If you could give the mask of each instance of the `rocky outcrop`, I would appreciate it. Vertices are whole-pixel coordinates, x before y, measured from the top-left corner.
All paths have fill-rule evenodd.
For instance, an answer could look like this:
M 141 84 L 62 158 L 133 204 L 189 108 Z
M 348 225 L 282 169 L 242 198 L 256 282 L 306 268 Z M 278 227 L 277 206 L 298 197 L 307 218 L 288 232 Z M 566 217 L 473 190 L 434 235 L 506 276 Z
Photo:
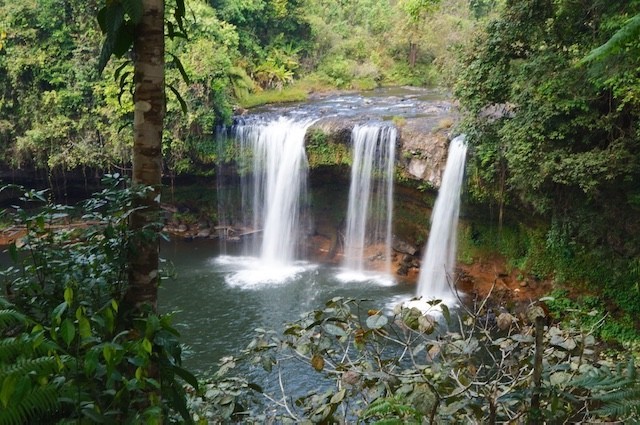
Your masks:
M 431 122 L 425 124 L 424 120 L 418 118 L 401 121 L 398 126 L 398 134 L 396 162 L 400 172 L 407 178 L 424 182 L 433 188 L 439 188 L 442 179 L 442 175 L 446 161 L 448 145 L 450 139 L 449 131 L 453 120 L 449 118 L 442 119 L 437 125 Z M 317 121 L 309 130 L 307 144 L 313 144 L 321 134 L 325 145 L 331 150 L 331 145 L 349 145 L 353 128 L 359 122 L 353 119 L 328 118 Z
M 408 123 L 400 130 L 400 154 L 398 158 L 398 164 L 407 177 L 423 181 L 427 183 L 434 188 L 439 188 L 441 184 L 443 171 L 446 163 L 447 152 L 449 141 L 448 135 L 444 130 L 438 131 L 427 131 L 421 126 L 416 123 Z
M 326 143 L 348 144 L 350 143 L 352 130 L 357 123 L 353 120 L 337 118 L 326 118 L 318 121 L 311 126 L 307 134 L 313 134 L 315 131 L 326 135 Z

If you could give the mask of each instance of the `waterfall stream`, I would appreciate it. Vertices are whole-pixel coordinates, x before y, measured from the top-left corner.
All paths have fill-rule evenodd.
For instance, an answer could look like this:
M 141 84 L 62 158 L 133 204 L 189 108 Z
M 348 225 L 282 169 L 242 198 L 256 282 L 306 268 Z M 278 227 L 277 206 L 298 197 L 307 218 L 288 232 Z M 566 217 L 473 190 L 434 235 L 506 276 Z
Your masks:
M 219 129 L 216 154 L 219 160 L 216 175 L 218 211 L 215 229 L 222 255 L 215 261 L 222 266 L 237 267 L 237 271 L 226 275 L 228 285 L 254 288 L 294 280 L 306 270 L 317 268 L 323 263 L 338 265 L 336 276 L 341 282 L 375 282 L 382 285 L 397 284 L 391 268 L 392 216 L 394 205 L 394 177 L 398 131 L 390 121 L 390 116 L 405 117 L 420 121 L 411 128 L 413 132 L 429 131 L 447 109 L 446 104 L 436 106 L 411 89 L 400 95 L 366 98 L 359 95 L 328 97 L 309 103 L 257 110 L 252 114 L 237 117 L 234 126 Z M 349 122 L 360 121 L 351 131 L 351 174 L 345 174 L 342 168 L 348 136 L 341 133 L 337 140 L 329 140 L 322 153 L 313 151 L 315 161 L 317 155 L 335 155 L 338 167 L 329 173 L 320 166 L 313 170 L 311 185 L 308 189 L 309 169 L 305 148 L 305 137 L 310 126 L 321 120 L 320 128 L 335 118 L 343 121 L 345 130 L 349 128 Z M 324 172 L 330 180 L 318 185 L 316 178 Z M 317 148 L 313 136 L 309 135 L 309 148 Z M 237 256 L 229 257 L 226 252 L 235 252 Z M 322 193 L 325 198 L 317 198 L 315 193 Z
M 298 120 L 282 117 L 275 120 L 240 125 L 235 128 L 235 136 L 239 146 L 238 160 L 240 169 L 245 170 L 242 174 L 242 211 L 250 216 L 244 219 L 254 233 L 255 248 L 262 263 L 272 266 L 291 264 L 296 258 L 296 249 L 299 245 L 299 236 L 301 203 L 306 194 L 308 165 L 304 145 L 304 137 L 307 129 L 314 121 L 310 119 Z
M 456 255 L 457 228 L 460 205 L 460 194 L 465 168 L 467 146 L 464 135 L 460 135 L 451 141 L 441 186 L 431 215 L 431 228 L 421 269 L 416 295 L 424 300 L 435 299 L 440 299 L 448 304 L 455 303 L 449 282 L 453 277 Z
M 364 264 L 365 257 L 372 254 L 383 259 L 385 264 L 383 272 L 390 273 L 392 212 L 393 206 L 393 175 L 397 130 L 393 126 L 369 125 L 357 125 L 353 130 L 351 138 L 353 145 L 351 175 L 345 237 L 344 260 L 343 264 L 348 271 L 361 272 L 365 269 Z M 367 252 L 367 246 L 378 247 L 376 252 Z

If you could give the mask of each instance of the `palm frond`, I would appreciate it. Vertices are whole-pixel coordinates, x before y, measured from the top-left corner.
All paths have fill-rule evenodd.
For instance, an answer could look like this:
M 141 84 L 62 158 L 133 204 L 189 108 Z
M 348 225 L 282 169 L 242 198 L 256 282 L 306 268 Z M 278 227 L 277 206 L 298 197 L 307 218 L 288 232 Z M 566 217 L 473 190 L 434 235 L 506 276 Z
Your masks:
M 60 366 L 58 357 L 54 356 L 46 356 L 20 360 L 12 364 L 0 364 L 0 382 L 5 382 L 3 381 L 12 375 L 19 376 L 34 375 L 39 376 L 47 376 L 59 372 Z

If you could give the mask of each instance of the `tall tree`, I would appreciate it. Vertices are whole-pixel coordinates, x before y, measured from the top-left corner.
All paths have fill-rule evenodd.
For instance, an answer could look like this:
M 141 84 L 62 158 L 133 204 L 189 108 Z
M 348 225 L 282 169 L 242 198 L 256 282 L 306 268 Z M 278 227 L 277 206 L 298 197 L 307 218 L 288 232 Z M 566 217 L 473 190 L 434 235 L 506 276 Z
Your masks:
M 131 51 L 134 68 L 133 76 L 134 90 L 134 118 L 133 127 L 134 139 L 132 161 L 133 169 L 132 182 L 134 186 L 144 185 L 153 188 L 140 198 L 130 218 L 130 225 L 134 235 L 129 256 L 129 281 L 123 312 L 141 311 L 144 305 L 150 305 L 155 311 L 157 300 L 157 291 L 159 280 L 159 253 L 157 219 L 159 210 L 162 167 L 162 136 L 165 112 L 165 15 L 165 0 L 119 0 L 108 2 L 98 13 L 98 21 L 106 36 L 98 65 L 101 71 L 112 55 L 121 56 Z M 177 0 L 174 15 L 178 25 L 168 24 L 168 36 L 173 37 L 179 33 L 183 35 L 184 0 Z
M 134 78 L 134 121 L 133 168 L 132 181 L 134 185 L 146 185 L 154 188 L 141 201 L 140 208 L 131 215 L 131 228 L 140 236 L 136 238 L 132 247 L 129 265 L 129 286 L 125 300 L 130 307 L 138 308 L 145 303 L 151 304 L 155 309 L 157 298 L 157 290 L 159 279 L 159 249 L 156 229 L 150 228 L 157 220 L 157 214 L 159 210 L 162 167 L 162 136 L 165 111 L 164 68 L 164 0 L 141 0 L 142 12 L 140 22 L 134 27 L 133 40 Z
M 440 0 L 404 0 L 401 4 L 401 8 L 407 16 L 405 27 L 409 45 L 409 54 L 408 61 L 411 68 L 415 67 L 417 60 L 419 45 L 418 39 L 424 31 L 427 16 L 433 12 L 440 2 Z

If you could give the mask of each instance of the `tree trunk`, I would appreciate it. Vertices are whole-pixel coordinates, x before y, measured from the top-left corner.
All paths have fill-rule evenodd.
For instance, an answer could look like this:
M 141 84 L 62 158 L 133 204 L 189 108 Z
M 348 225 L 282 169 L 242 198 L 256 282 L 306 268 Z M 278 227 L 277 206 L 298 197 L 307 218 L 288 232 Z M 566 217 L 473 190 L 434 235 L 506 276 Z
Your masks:
M 409 64 L 411 69 L 415 68 L 417 61 L 418 48 L 418 44 L 410 41 L 409 44 Z
M 134 58 L 134 132 L 132 184 L 153 186 L 154 190 L 138 201 L 137 207 L 142 207 L 131 214 L 130 227 L 136 234 L 132 243 L 129 260 L 129 284 L 125 299 L 126 309 L 140 310 L 145 303 L 156 309 L 159 278 L 159 260 L 158 229 L 153 226 L 159 216 L 162 163 L 161 155 L 163 123 L 165 112 L 164 73 L 164 0 L 142 0 L 143 14 L 141 21 L 135 28 L 133 52 Z M 142 228 L 149 231 L 141 232 Z

